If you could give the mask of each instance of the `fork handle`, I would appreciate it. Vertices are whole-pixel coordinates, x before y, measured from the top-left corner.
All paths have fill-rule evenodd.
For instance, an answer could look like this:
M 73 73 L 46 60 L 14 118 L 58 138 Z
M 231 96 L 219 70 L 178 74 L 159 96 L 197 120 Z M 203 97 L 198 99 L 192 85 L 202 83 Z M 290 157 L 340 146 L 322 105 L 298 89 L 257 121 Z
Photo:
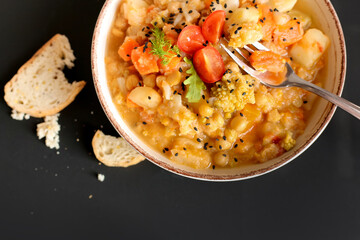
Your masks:
M 320 96 L 341 108 L 360 120 L 360 107 L 347 100 L 336 95 L 324 89 L 319 87 L 316 85 L 304 80 L 299 77 L 295 75 L 293 75 L 291 81 L 293 84 L 293 86 L 300 87 L 304 89 Z

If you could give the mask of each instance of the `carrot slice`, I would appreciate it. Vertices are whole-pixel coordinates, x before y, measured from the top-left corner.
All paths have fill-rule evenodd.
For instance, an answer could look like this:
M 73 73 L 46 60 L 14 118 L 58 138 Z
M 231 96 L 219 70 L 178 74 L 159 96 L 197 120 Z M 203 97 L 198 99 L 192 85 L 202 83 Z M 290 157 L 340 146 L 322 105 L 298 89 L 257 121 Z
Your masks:
M 158 62 L 159 69 L 163 72 L 167 72 L 172 70 L 178 67 L 179 64 L 182 58 L 177 56 L 172 58 L 171 59 L 168 64 L 164 64 L 162 63 L 162 59 L 159 59 Z M 173 53 L 174 55 L 177 54 L 170 51 L 170 53 Z
M 272 72 L 276 73 L 284 71 L 285 64 L 285 60 L 279 55 L 273 52 L 269 51 L 255 51 L 251 54 L 250 58 L 250 62 L 253 67 L 258 70 L 263 71 L 263 70 Z
M 210 8 L 210 6 L 213 1 L 214 0 L 205 0 L 204 3 L 205 1 L 205 6 L 206 8 Z
M 139 47 L 139 45 L 135 40 L 131 38 L 127 38 L 121 46 L 118 51 L 119 56 L 125 61 L 130 61 L 131 59 L 131 54 L 132 50 L 136 47 Z
M 303 28 L 301 26 L 300 21 L 296 20 L 290 20 L 290 21 L 283 25 L 278 26 L 275 30 L 273 35 L 275 43 L 282 47 L 287 47 L 301 40 L 303 36 L 304 32 Z
M 138 72 L 142 75 L 146 75 L 151 73 L 155 73 L 159 72 L 159 68 L 157 62 L 159 58 L 155 55 L 151 53 L 151 43 L 148 43 L 144 45 L 133 50 L 131 54 L 131 59 L 134 65 Z
M 263 36 L 262 40 L 267 41 L 271 41 L 273 33 L 276 28 L 276 26 L 273 14 L 270 7 L 266 5 L 260 4 L 259 5 L 260 10 L 261 8 L 262 16 L 260 20 L 260 24 L 262 25 Z

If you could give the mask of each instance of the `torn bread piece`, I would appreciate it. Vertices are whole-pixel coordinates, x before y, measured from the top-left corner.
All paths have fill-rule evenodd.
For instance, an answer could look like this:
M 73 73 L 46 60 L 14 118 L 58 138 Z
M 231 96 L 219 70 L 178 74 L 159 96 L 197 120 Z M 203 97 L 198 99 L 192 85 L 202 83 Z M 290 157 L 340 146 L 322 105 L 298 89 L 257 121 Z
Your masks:
M 63 70 L 66 65 L 69 69 L 74 66 L 73 62 L 75 58 L 69 42 L 66 36 L 58 34 L 51 39 L 26 63 L 19 69 L 17 74 L 5 85 L 5 94 L 4 99 L 10 107 L 18 112 L 24 113 L 39 118 L 56 114 L 69 105 L 86 84 L 84 81 L 69 83 L 65 77 Z
M 59 138 L 60 124 L 59 126 L 58 119 L 60 114 L 56 114 L 52 116 L 48 116 L 44 118 L 44 122 L 37 125 L 37 135 L 39 139 L 41 139 L 45 138 L 45 145 L 51 149 L 59 149 L 60 147 L 59 142 L 60 142 Z
M 13 109 L 12 110 L 11 117 L 15 120 L 21 121 L 25 119 L 26 120 L 30 119 L 30 115 L 28 114 L 22 113 L 17 111 Z
M 102 131 L 98 130 L 94 136 L 92 142 L 93 150 L 97 159 L 104 164 L 109 167 L 128 167 L 137 164 L 146 159 L 141 155 L 129 144 L 121 137 L 118 138 L 104 134 Z

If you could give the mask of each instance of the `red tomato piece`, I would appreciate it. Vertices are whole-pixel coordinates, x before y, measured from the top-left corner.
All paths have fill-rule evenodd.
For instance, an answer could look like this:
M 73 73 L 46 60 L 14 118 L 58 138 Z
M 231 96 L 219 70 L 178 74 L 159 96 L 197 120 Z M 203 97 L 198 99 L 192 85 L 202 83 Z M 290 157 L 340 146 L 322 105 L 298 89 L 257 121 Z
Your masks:
M 218 50 L 213 47 L 209 46 L 206 47 L 196 52 L 193 58 L 193 63 L 196 70 L 198 74 L 204 82 L 209 83 L 213 83 L 219 81 L 222 77 L 225 72 L 225 66 L 222 57 L 218 51 Z
M 192 54 L 198 50 L 203 49 L 206 42 L 206 41 L 203 35 L 202 36 L 202 31 L 200 27 L 192 25 L 193 26 L 188 26 L 183 29 L 180 34 L 178 40 L 177 44 L 179 48 L 179 49 L 188 54 Z
M 217 10 L 209 15 L 202 26 L 202 32 L 205 39 L 214 44 L 216 44 L 219 40 L 223 33 L 225 22 L 226 15 L 225 11 L 221 10 Z

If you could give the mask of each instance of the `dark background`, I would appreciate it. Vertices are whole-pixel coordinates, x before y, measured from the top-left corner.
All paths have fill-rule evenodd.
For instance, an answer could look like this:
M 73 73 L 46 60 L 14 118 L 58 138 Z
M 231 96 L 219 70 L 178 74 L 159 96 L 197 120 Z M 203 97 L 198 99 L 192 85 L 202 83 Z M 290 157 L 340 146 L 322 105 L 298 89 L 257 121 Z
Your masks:
M 44 143 L 38 140 L 35 134 L 37 119 L 19 122 L 10 118 L 10 110 L 4 101 L 0 101 L 0 239 L 224 239 L 232 238 L 243 239 L 360 239 L 360 122 L 339 109 L 327 129 L 312 147 L 290 164 L 264 176 L 242 182 L 220 183 L 200 182 L 170 174 L 147 161 L 127 169 L 115 169 L 99 166 L 92 153 L 91 140 L 94 131 L 102 126 L 105 133 L 116 134 L 101 108 L 93 87 L 90 62 L 90 48 L 93 28 L 104 0 L 0 0 L 0 86 L 4 85 L 16 72 L 19 67 L 44 43 L 56 33 L 66 34 L 70 40 L 77 59 L 75 68 L 66 72 L 69 79 L 87 80 L 87 85 L 75 101 L 61 113 L 60 120 L 62 128 L 60 136 L 61 144 L 60 154 L 45 147 Z M 358 22 L 360 2 L 333 0 L 334 5 L 342 22 L 347 42 L 348 66 L 347 78 L 343 96 L 359 104 L 360 72 L 360 22 Z M 99 182 L 96 177 L 97 172 L 105 174 L 105 182 Z

